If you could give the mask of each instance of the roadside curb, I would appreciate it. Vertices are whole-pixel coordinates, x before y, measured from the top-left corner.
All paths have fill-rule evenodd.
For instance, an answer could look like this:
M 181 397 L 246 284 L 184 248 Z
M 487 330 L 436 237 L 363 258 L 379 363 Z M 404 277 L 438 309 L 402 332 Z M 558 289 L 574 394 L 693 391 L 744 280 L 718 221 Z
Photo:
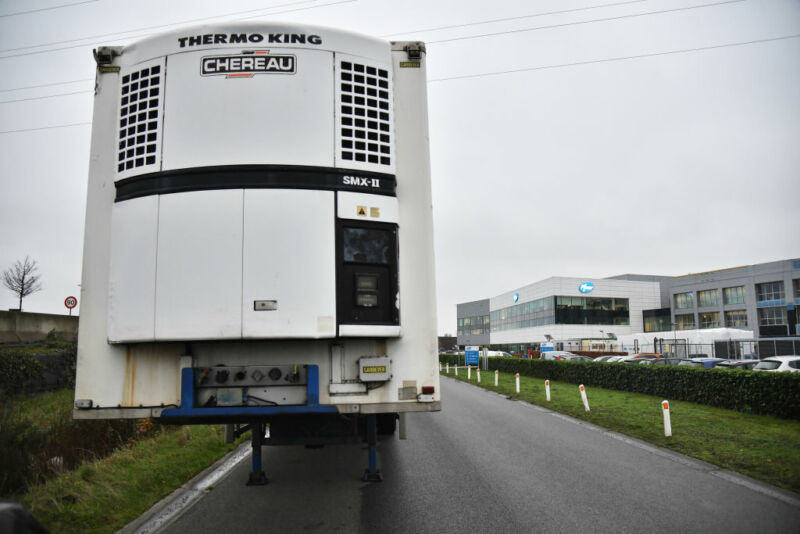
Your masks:
M 251 453 L 251 443 L 246 441 L 222 457 L 181 486 L 152 506 L 137 518 L 118 530 L 115 534 L 147 534 L 156 532 L 171 523 L 200 499 L 212 485 L 229 474 L 233 469 L 237 465 Z
M 542 413 L 585 428 L 591 431 L 596 432 L 694 469 L 705 472 L 711 475 L 775 499 L 796 508 L 800 508 L 800 495 L 790 491 L 758 480 L 737 472 L 728 470 L 715 465 L 639 439 L 551 410 L 547 408 L 494 391 L 472 383 L 445 376 L 445 377 L 456 382 L 477 388 L 490 394 L 517 401 L 522 405 Z

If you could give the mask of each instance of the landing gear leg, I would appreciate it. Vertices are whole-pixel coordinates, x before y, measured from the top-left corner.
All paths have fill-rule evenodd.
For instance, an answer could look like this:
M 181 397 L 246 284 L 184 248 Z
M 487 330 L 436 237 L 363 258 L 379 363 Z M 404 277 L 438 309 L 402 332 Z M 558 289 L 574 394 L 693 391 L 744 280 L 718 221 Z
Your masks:
M 252 470 L 249 475 L 248 486 L 255 486 L 264 485 L 268 482 L 265 474 L 262 470 L 261 454 L 265 427 L 264 423 L 258 422 L 251 423 L 252 463 Z
M 366 415 L 366 431 L 368 447 L 368 467 L 365 471 L 362 477 L 362 481 L 378 482 L 382 481 L 382 476 L 377 466 L 377 426 L 376 415 Z

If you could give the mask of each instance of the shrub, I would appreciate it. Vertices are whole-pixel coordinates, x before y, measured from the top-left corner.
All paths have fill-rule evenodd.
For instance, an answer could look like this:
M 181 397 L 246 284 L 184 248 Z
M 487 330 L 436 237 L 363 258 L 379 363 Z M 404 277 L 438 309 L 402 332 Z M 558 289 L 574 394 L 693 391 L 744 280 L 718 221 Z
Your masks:
M 0 399 L 6 399 L 22 392 L 26 383 L 34 379 L 40 378 L 44 369 L 43 365 L 32 357 L 22 353 L 13 352 L 0 355 Z

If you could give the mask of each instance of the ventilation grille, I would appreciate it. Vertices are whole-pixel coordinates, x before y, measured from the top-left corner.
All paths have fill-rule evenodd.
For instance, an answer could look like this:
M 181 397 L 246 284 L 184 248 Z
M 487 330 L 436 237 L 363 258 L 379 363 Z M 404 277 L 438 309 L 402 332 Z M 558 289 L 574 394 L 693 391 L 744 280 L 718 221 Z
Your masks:
M 144 68 L 137 66 L 135 70 L 123 74 L 121 80 L 117 169 L 118 173 L 137 174 L 157 165 L 160 153 L 160 111 L 162 107 L 163 96 L 162 91 L 164 75 L 163 66 L 159 64 L 153 64 Z
M 392 166 L 392 137 L 391 96 L 390 80 L 388 70 L 351 61 L 341 60 L 339 64 L 340 102 L 340 158 L 343 165 L 359 167 L 377 165 L 385 169 Z

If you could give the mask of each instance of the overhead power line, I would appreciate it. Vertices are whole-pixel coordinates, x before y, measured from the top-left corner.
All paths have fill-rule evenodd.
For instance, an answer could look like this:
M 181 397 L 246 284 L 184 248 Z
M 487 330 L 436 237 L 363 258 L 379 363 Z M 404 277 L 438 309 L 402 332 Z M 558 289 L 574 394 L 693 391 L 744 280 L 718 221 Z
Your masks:
M 724 48 L 741 46 L 799 38 L 800 34 L 740 42 L 685 49 L 618 57 L 542 66 L 474 74 L 461 75 L 428 80 L 428 83 L 435 83 L 447 81 L 495 76 L 525 72 L 580 66 L 592 64 L 613 62 L 677 54 L 690 53 Z M 0 134 L 4 134 L 85 125 L 92 124 L 89 122 L 51 126 L 36 128 L 4 131 L 0 131 Z
M 319 0 L 303 0 L 299 2 L 287 3 L 259 9 L 236 12 L 174 22 L 168 24 L 138 28 L 125 31 L 94 35 L 80 38 L 0 50 L 0 53 L 13 52 L 21 50 L 26 50 L 76 42 L 111 37 L 111 42 L 130 38 L 145 37 L 153 34 L 153 32 L 143 34 L 120 37 L 121 34 L 126 34 L 168 28 L 198 22 L 209 21 L 232 16 L 264 11 L 301 4 L 317 2 Z M 106 43 L 82 43 L 77 45 L 65 46 L 4 55 L 0 59 L 45 53 Z M 312 9 L 345 3 L 350 3 L 357 0 L 340 0 L 329 3 L 267 13 L 262 15 L 273 15 Z
M 58 125 L 47 126 L 41 127 L 21 129 L 12 130 L 0 131 L 0 134 L 7 134 L 25 132 L 44 130 L 65 128 L 79 126 L 91 125 L 91 122 L 84 122 L 80 123 L 77 123 Z
M 44 84 L 27 86 L 12 88 L 4 89 L 0 89 L 0 93 L 17 91 L 31 89 L 47 87 L 61 85 L 83 82 L 93 81 L 93 78 L 86 78 L 88 79 L 70 80 L 72 81 L 55 82 Z
M 74 95 L 79 94 L 89 93 L 94 92 L 91 90 L 83 90 L 74 92 L 64 93 L 42 96 L 11 100 L 1 101 L 0 100 L 0 104 L 14 103 L 28 101 L 45 99 L 59 97 Z
M 35 9 L 31 10 L 16 12 L 7 14 L 1 14 L 0 18 L 10 17 L 38 12 L 54 10 L 84 4 L 96 2 L 99 0 L 85 0 L 83 1 L 77 2 L 44 8 Z
M 427 45 L 466 40 L 502 35 L 528 32 L 546 29 L 550 29 L 618 20 L 670 13 L 675 12 L 711 7 L 743 2 L 747 0 L 726 0 L 719 2 L 655 11 L 595 19 L 535 27 L 482 34 L 478 35 L 459 37 L 429 41 L 425 41 Z
M 564 10 L 544 12 L 532 14 L 473 22 L 454 25 L 442 26 L 382 35 L 381 38 L 386 38 L 405 35 L 459 28 L 502 22 L 553 15 L 570 13 L 610 7 L 645 2 L 650 0 L 630 0 L 626 1 Z
M 491 72 L 447 77 L 428 80 L 428 83 L 432 83 L 455 80 L 494 76 L 524 72 L 579 66 L 600 63 L 604 63 L 643 58 L 662 56 L 666 55 L 687 53 L 740 46 L 799 38 L 800 34 L 740 42 L 677 50 L 601 59 L 569 63 L 542 66 Z

